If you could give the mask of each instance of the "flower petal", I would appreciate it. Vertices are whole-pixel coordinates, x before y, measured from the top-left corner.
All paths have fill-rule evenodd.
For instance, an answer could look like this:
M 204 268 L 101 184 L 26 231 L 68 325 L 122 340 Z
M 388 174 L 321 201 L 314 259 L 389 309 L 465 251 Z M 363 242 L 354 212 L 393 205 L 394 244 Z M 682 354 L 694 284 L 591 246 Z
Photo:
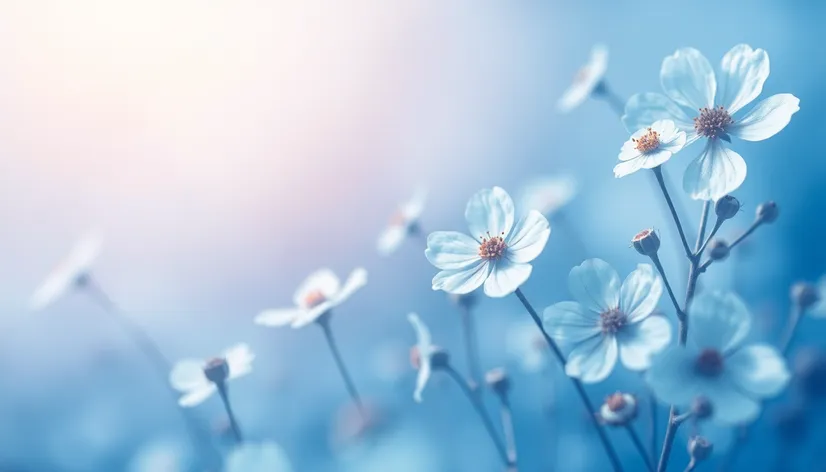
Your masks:
M 179 399 L 179 405 L 183 407 L 193 407 L 199 405 L 213 394 L 216 390 L 216 386 L 210 383 L 193 390 L 189 391 Z
M 673 345 L 652 358 L 651 365 L 645 376 L 647 382 L 658 399 L 664 403 L 680 405 L 688 405 L 700 392 L 701 379 L 696 375 L 695 364 L 697 351 L 690 347 Z
M 702 153 L 687 166 L 683 179 L 684 190 L 694 199 L 703 200 L 716 200 L 736 190 L 744 182 L 747 172 L 746 163 L 740 155 L 724 146 L 719 139 L 709 139 Z
M 351 297 L 356 292 L 367 284 L 367 270 L 361 267 L 358 267 L 351 272 L 344 285 L 338 293 L 331 297 L 331 303 L 336 306 L 342 303 Z
M 726 129 L 731 135 L 747 141 L 761 141 L 773 136 L 787 126 L 793 114 L 799 111 L 799 99 L 791 94 L 776 94 L 761 101 L 757 104 L 741 118 Z
M 299 329 L 309 325 L 314 322 L 315 322 L 323 315 L 333 308 L 337 304 L 330 300 L 328 300 L 305 310 L 299 316 L 294 319 L 290 325 L 294 329 Z
M 788 384 L 791 376 L 784 359 L 774 347 L 764 344 L 755 344 L 738 349 L 725 360 L 726 374 L 731 376 L 732 380 L 742 391 L 757 398 L 777 396 Z
M 401 246 L 409 232 L 407 227 L 399 225 L 392 225 L 384 229 L 379 236 L 377 244 L 377 249 L 380 255 L 386 256 L 392 254 Z
M 645 161 L 642 155 L 635 158 L 618 163 L 613 169 L 613 171 L 615 178 L 621 178 L 632 174 L 642 169 Z
M 491 236 L 507 236 L 513 227 L 515 211 L 513 201 L 506 191 L 498 186 L 491 189 L 483 189 L 472 196 L 467 205 L 465 213 L 465 217 L 472 236 L 478 238 L 487 237 L 488 232 Z
M 569 289 L 575 298 L 588 310 L 599 313 L 619 307 L 620 289 L 620 280 L 616 271 L 606 262 L 600 259 L 589 259 L 571 269 L 568 279 Z
M 495 298 L 500 298 L 512 293 L 528 279 L 532 271 L 532 265 L 525 263 L 518 263 L 504 258 L 491 265 L 493 266 L 489 277 L 485 280 L 484 291 L 487 296 Z
M 176 363 L 170 373 L 169 380 L 172 387 L 181 392 L 185 392 L 200 388 L 210 383 L 204 373 L 204 361 L 197 359 L 185 359 Z
M 442 270 L 448 270 L 461 269 L 473 264 L 477 263 L 480 259 L 479 253 L 480 243 L 467 235 L 457 232 L 445 231 L 431 233 L 427 239 L 427 248 L 425 251 L 425 256 L 433 265 Z
M 573 84 L 566 90 L 558 102 L 557 107 L 558 111 L 565 113 L 570 111 L 578 106 L 586 100 L 601 81 L 607 68 L 608 52 L 607 48 L 603 45 L 597 43 L 592 49 L 590 58 L 588 64 L 581 69 L 574 80 Z
M 252 362 L 255 358 L 254 354 L 246 343 L 240 343 L 231 347 L 224 351 L 223 356 L 226 360 L 229 370 L 229 379 L 234 379 L 248 374 L 252 372 Z
M 686 133 L 678 128 L 673 120 L 659 120 L 651 125 L 652 130 L 658 133 L 660 142 L 659 149 L 676 153 L 680 151 L 686 144 Z
M 618 355 L 617 340 L 612 336 L 598 336 L 581 343 L 569 354 L 565 369 L 567 375 L 578 378 L 584 383 L 595 383 L 606 379 L 615 366 Z
M 713 107 L 716 89 L 716 81 L 714 71 L 708 60 L 697 50 L 693 48 L 684 48 L 678 50 L 672 55 L 665 58 L 662 65 L 660 74 L 661 84 L 667 96 L 680 105 L 695 110 L 705 107 Z
M 693 121 L 682 108 L 664 95 L 657 93 L 634 94 L 626 103 L 622 121 L 629 133 L 637 130 L 644 129 L 659 120 L 672 120 L 678 128 L 686 132 L 694 130 Z
M 302 308 L 307 308 L 308 297 L 311 298 L 316 294 L 320 292 L 324 297 L 328 299 L 335 295 L 340 289 L 340 280 L 331 269 L 324 268 L 310 274 L 302 283 L 295 292 L 293 299 L 295 305 Z
M 619 306 L 620 310 L 628 316 L 628 321 L 632 323 L 637 322 L 649 316 L 655 310 L 663 291 L 663 284 L 661 279 L 650 264 L 639 264 L 636 269 L 627 276 L 621 287 Z
M 476 264 L 462 269 L 446 270 L 440 272 L 432 279 L 432 286 L 433 290 L 442 290 L 448 293 L 459 294 L 467 294 L 474 290 L 483 284 L 488 277 L 492 268 L 492 264 L 480 259 Z
M 601 336 L 600 319 L 598 315 L 591 311 L 585 310 L 579 303 L 569 301 L 558 303 L 545 308 L 543 315 L 543 326 L 545 331 L 565 350 L 569 349 L 596 336 Z
M 641 169 L 652 169 L 661 165 L 668 161 L 672 156 L 673 152 L 663 149 L 639 155 L 637 157 L 620 163 L 615 166 L 613 171 L 616 178 L 620 178 L 631 174 Z
M 431 374 L 431 356 L 433 349 L 430 332 L 428 328 L 420 319 L 416 313 L 410 313 L 407 318 L 416 332 L 417 340 L 417 346 L 419 353 L 419 367 L 417 377 L 416 386 L 413 396 L 415 401 L 419 403 L 422 401 L 422 393 L 428 381 Z
M 531 210 L 528 214 L 517 223 L 506 240 L 507 248 L 506 255 L 508 260 L 518 263 L 526 263 L 532 261 L 541 254 L 548 240 L 551 230 L 548 220 L 538 210 Z
M 734 114 L 759 96 L 770 71 L 769 58 L 768 54 L 762 49 L 753 50 L 748 44 L 739 44 L 726 53 L 722 61 L 720 80 L 720 94 L 716 102 L 725 107 L 730 114 Z
M 664 316 L 651 316 L 639 322 L 626 325 L 616 334 L 620 352 L 620 358 L 624 366 L 629 369 L 638 371 L 648 369 L 651 364 L 652 356 L 667 346 L 671 340 L 671 326 Z
M 254 320 L 254 323 L 265 326 L 272 327 L 279 327 L 288 325 L 303 314 L 305 310 L 298 308 L 283 308 L 281 309 L 271 309 L 263 311 L 256 316 Z
M 697 294 L 688 309 L 688 315 L 691 322 L 691 328 L 688 333 L 688 342 L 701 349 L 708 348 L 713 348 L 725 353 L 737 348 L 743 341 L 750 331 L 752 319 L 750 312 L 741 299 L 735 294 L 730 292 L 710 291 L 705 291 Z
M 717 379 L 709 379 L 704 381 L 702 387 L 702 394 L 709 400 L 713 407 L 713 421 L 725 425 L 740 425 L 756 419 L 760 411 L 760 403 L 744 393 L 725 376 Z

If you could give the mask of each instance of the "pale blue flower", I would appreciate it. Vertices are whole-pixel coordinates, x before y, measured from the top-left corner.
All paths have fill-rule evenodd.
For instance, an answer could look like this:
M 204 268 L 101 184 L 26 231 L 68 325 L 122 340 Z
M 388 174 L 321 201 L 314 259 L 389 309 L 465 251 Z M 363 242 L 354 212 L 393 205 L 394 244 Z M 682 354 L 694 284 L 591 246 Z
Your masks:
M 247 375 L 252 372 L 252 361 L 256 358 L 246 343 L 240 343 L 222 352 L 220 357 L 212 361 L 205 361 L 197 359 L 184 359 L 175 364 L 169 376 L 170 383 L 174 389 L 182 393 L 182 397 L 178 400 L 181 407 L 193 407 L 200 404 L 217 391 L 217 385 L 208 378 L 205 371 L 209 363 L 217 361 L 223 363 L 227 371 L 227 380 L 233 380 Z
M 702 153 L 687 166 L 683 181 L 684 190 L 695 199 L 716 200 L 740 187 L 746 176 L 746 164 L 741 156 L 726 146 L 723 141 L 730 142 L 731 136 L 750 141 L 762 141 L 778 133 L 788 124 L 793 114 L 799 110 L 799 99 L 791 94 L 777 94 L 763 100 L 744 113 L 736 114 L 758 97 L 769 74 L 769 56 L 763 49 L 752 49 L 749 45 L 739 44 L 724 55 L 717 76 L 708 60 L 698 50 L 691 48 L 680 49 L 663 60 L 660 77 L 664 95 L 656 93 L 645 93 L 632 96 L 626 104 L 623 121 L 628 130 L 635 130 L 661 119 L 673 120 L 678 128 L 686 132 L 688 145 L 702 138 L 707 138 Z
M 673 346 L 656 356 L 646 376 L 647 381 L 657 397 L 664 402 L 681 406 L 689 405 L 697 396 L 704 396 L 712 403 L 715 421 L 724 425 L 742 424 L 755 419 L 760 414 L 760 400 L 780 394 L 791 378 L 784 359 L 775 347 L 761 343 L 745 345 L 745 340 L 751 328 L 752 317 L 742 300 L 733 293 L 705 292 L 698 295 L 689 307 L 688 316 L 690 322 L 686 346 Z
M 432 373 L 432 364 L 431 359 L 433 354 L 437 349 L 432 343 L 431 335 L 428 328 L 415 313 L 409 313 L 408 318 L 416 333 L 417 339 L 415 360 L 417 365 L 418 371 L 416 386 L 413 396 L 414 400 L 419 403 L 422 402 L 422 393 Z
M 83 284 L 87 279 L 94 263 L 100 254 L 102 245 L 102 237 L 98 231 L 92 231 L 83 237 L 72 249 L 67 257 L 51 272 L 43 283 L 37 288 L 30 301 L 30 310 L 35 311 L 44 309 L 75 287 Z
M 614 167 L 614 173 L 617 178 L 627 176 L 641 169 L 652 169 L 663 164 L 684 147 L 686 140 L 686 134 L 677 128 L 674 122 L 670 120 L 659 120 L 649 126 L 639 129 L 631 137 L 622 147 L 618 157 L 621 162 Z
M 432 279 L 432 288 L 455 294 L 466 294 L 483 285 L 485 294 L 491 297 L 502 297 L 512 293 L 529 278 L 532 268 L 530 264 L 543 250 L 550 234 L 550 226 L 547 219 L 536 210 L 532 210 L 515 224 L 515 211 L 513 201 L 506 191 L 499 187 L 478 191 L 466 205 L 465 217 L 473 238 L 458 232 L 434 232 L 429 235 L 425 254 L 428 260 L 441 271 Z
M 227 458 L 225 466 L 225 472 L 292 472 L 293 469 L 290 461 L 286 453 L 278 444 L 268 441 L 260 443 L 246 443 L 238 447 L 231 452 Z
M 641 264 L 621 283 L 617 272 L 605 261 L 598 259 L 589 259 L 571 270 L 569 277 L 569 290 L 579 302 L 561 302 L 546 308 L 544 312 L 544 329 L 564 349 L 571 349 L 565 368 L 568 375 L 589 383 L 602 381 L 611 373 L 618 359 L 629 369 L 637 371 L 647 369 L 650 365 L 652 355 L 665 347 L 671 340 L 671 326 L 664 317 L 653 314 L 663 290 L 662 281 L 649 264 Z
M 391 218 L 387 226 L 380 234 L 377 243 L 377 249 L 380 254 L 386 256 L 395 252 L 401 245 L 408 236 L 415 234 L 419 231 L 419 221 L 424 210 L 428 191 L 424 188 L 418 188 L 410 200 L 400 205 L 398 209 Z
M 557 103 L 558 112 L 565 113 L 569 112 L 583 103 L 594 91 L 602 82 L 607 69 L 608 59 L 608 51 L 607 47 L 601 44 L 597 44 L 592 49 L 588 63 L 577 72 L 572 83 Z

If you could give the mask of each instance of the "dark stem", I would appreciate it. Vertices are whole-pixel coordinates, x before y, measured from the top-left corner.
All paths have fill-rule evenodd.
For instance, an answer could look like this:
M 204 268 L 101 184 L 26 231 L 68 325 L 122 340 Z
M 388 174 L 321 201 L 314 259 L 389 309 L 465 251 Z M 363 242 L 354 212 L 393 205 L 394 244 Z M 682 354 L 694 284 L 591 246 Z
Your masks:
M 621 472 L 623 469 L 617 453 L 610 442 L 604 429 L 595 416 L 595 409 L 582 384 L 577 378 L 569 377 L 581 399 L 587 411 L 589 417 L 597 432 L 602 445 L 605 450 L 613 469 L 617 472 Z M 562 367 L 564 368 L 566 362 L 565 357 L 554 340 L 550 337 L 544 329 L 541 320 L 533 307 L 525 297 L 521 290 L 517 288 L 515 293 L 524 306 L 543 335 L 546 341 Z
M 655 266 L 660 274 L 667 291 L 676 311 L 677 316 L 681 326 L 686 322 L 686 317 L 676 297 L 659 258 L 656 253 L 649 256 Z
M 347 369 L 339 350 L 329 322 L 329 315 L 323 315 L 317 322 L 324 332 L 325 338 L 329 347 L 343 381 L 351 398 L 358 408 L 363 420 L 366 419 L 364 408 L 360 397 L 353 381 Z
M 216 383 L 217 389 L 227 414 L 234 437 L 237 443 L 240 444 L 243 442 L 243 436 L 233 411 L 228 397 L 228 393 L 226 383 Z
M 641 440 L 639 436 L 630 423 L 627 423 L 625 427 L 634 445 L 645 462 L 647 468 L 650 472 L 654 472 L 654 465 L 652 460 L 649 454 Z
M 602 80 L 594 89 L 592 95 L 607 102 L 612 109 L 618 116 L 621 119 L 624 114 L 625 102 L 608 86 L 606 81 Z
M 481 373 L 476 333 L 472 311 L 466 304 L 460 304 L 459 308 L 460 312 L 465 350 L 465 354 L 467 359 L 469 375 L 469 383 L 475 391 L 481 384 Z
M 660 188 L 662 192 L 675 223 L 684 249 L 686 255 L 689 259 L 693 258 L 693 254 L 690 248 L 683 229 L 680 219 L 669 194 L 664 180 L 661 167 L 658 166 L 652 169 L 655 175 Z

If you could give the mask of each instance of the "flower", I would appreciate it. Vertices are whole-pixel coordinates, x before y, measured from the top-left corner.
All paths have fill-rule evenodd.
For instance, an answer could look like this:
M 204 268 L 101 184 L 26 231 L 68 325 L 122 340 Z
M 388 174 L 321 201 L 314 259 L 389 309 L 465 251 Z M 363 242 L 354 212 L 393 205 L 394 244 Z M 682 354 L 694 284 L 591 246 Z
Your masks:
M 637 412 L 637 400 L 633 395 L 626 393 L 618 392 L 607 397 L 598 412 L 598 419 L 606 424 L 614 426 L 621 426 L 626 425 L 636 418 Z
M 439 350 L 432 344 L 432 340 L 430 332 L 428 328 L 415 313 L 409 313 L 408 318 L 416 333 L 417 343 L 415 348 L 417 357 L 416 360 L 418 371 L 416 386 L 413 397 L 415 401 L 420 403 L 422 400 L 422 393 L 430 377 L 432 370 L 432 355 Z
M 614 167 L 615 177 L 620 178 L 631 174 L 641 169 L 652 169 L 665 163 L 676 153 L 682 149 L 686 141 L 686 134 L 678 129 L 672 120 L 659 120 L 647 127 L 638 130 L 632 136 L 622 147 L 619 156 L 620 163 Z
M 691 321 L 686 346 L 672 346 L 654 359 L 646 378 L 655 395 L 662 401 L 680 406 L 687 405 L 697 396 L 705 396 L 713 405 L 713 420 L 724 425 L 735 425 L 748 422 L 756 418 L 760 410 L 759 400 L 777 395 L 786 387 L 790 377 L 785 361 L 776 348 L 766 344 L 743 345 L 752 324 L 752 317 L 744 303 L 734 293 L 714 292 L 701 292 L 692 302 L 688 311 L 688 317 Z
M 559 100 L 557 106 L 558 111 L 565 113 L 569 112 L 583 103 L 595 90 L 602 82 L 607 68 L 608 56 L 608 50 L 604 45 L 598 44 L 592 48 L 588 63 L 578 71 L 572 83 Z
M 179 361 L 173 368 L 170 374 L 170 382 L 173 387 L 184 395 L 179 399 L 179 405 L 183 407 L 192 407 L 201 403 L 211 396 L 217 389 L 217 385 L 229 380 L 234 380 L 252 372 L 252 362 L 255 356 L 246 344 L 240 343 L 224 351 L 220 357 L 205 362 L 197 359 L 187 359 Z
M 566 205 L 573 199 L 577 192 L 577 181 L 571 176 L 564 175 L 562 176 L 547 176 L 534 178 L 529 181 L 523 186 L 519 200 L 520 204 L 520 208 L 528 210 L 536 210 L 545 216 L 549 216 L 556 212 Z
M 514 225 L 515 213 L 513 201 L 506 191 L 499 187 L 482 190 L 473 195 L 467 205 L 465 215 L 471 233 L 476 239 L 461 233 L 444 231 L 431 233 L 428 237 L 425 254 L 428 260 L 441 271 L 432 280 L 432 290 L 443 290 L 449 293 L 464 294 L 471 292 L 483 284 L 485 294 L 491 297 L 503 297 L 513 292 L 528 279 L 532 270 L 530 262 L 542 252 L 550 234 L 550 226 L 546 218 L 536 210 L 532 210 Z
M 419 220 L 424 208 L 427 196 L 427 189 L 419 188 L 410 200 L 401 205 L 391 219 L 388 226 L 383 230 L 379 237 L 377 245 L 378 250 L 381 255 L 389 255 L 396 251 L 404 241 L 407 236 L 416 233 L 419 228 Z
M 650 365 L 652 355 L 661 350 L 671 341 L 671 326 L 664 317 L 652 315 L 663 291 L 662 281 L 649 264 L 640 264 L 621 284 L 617 272 L 605 261 L 598 259 L 589 259 L 571 270 L 569 277 L 569 289 L 580 302 L 561 302 L 546 308 L 544 314 L 544 328 L 562 347 L 571 349 L 565 368 L 567 374 L 589 383 L 602 381 L 611 373 L 618 357 L 627 368 L 636 371 L 647 369 Z
M 703 151 L 687 166 L 683 181 L 684 190 L 694 199 L 715 200 L 739 188 L 746 176 L 746 164 L 741 156 L 724 145 L 723 141 L 730 142 L 730 135 L 748 141 L 762 141 L 781 131 L 789 122 L 793 114 L 799 110 L 799 99 L 791 94 L 777 94 L 763 100 L 748 111 L 738 116 L 738 112 L 758 97 L 769 74 L 769 56 L 763 49 L 752 49 L 749 45 L 739 44 L 724 55 L 717 77 L 708 60 L 698 50 L 691 48 L 680 49 L 664 59 L 660 74 L 661 83 L 665 94 L 645 93 L 632 96 L 626 104 L 623 122 L 628 129 L 639 129 L 657 120 L 672 119 L 678 128 L 687 134 L 686 146 L 702 138 L 707 138 Z
M 99 256 L 103 240 L 98 232 L 91 232 L 79 241 L 73 248 L 68 255 L 48 276 L 41 286 L 37 288 L 30 301 L 30 310 L 35 311 L 42 310 L 64 295 L 75 286 L 82 285 L 86 280 L 92 265 Z
M 290 325 L 294 328 L 299 328 L 309 325 L 320 317 L 345 301 L 367 283 L 367 271 L 363 268 L 357 268 L 351 272 L 343 287 L 337 276 L 330 269 L 321 269 L 308 276 L 295 292 L 293 299 L 295 308 L 270 309 L 262 312 L 253 320 L 257 324 L 272 327 Z
M 258 443 L 246 443 L 239 446 L 232 451 L 227 458 L 225 466 L 225 472 L 292 472 L 292 466 L 284 450 L 276 443 L 269 441 Z

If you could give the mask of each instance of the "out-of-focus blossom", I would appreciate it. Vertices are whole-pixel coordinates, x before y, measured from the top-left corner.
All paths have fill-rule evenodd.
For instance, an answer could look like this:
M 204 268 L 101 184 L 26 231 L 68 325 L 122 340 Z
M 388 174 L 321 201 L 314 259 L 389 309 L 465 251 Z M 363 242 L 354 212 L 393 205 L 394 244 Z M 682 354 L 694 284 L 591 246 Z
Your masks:
M 293 469 L 290 461 L 285 451 L 276 443 L 268 441 L 259 443 L 244 443 L 233 450 L 229 455 L 226 460 L 224 472 L 292 472 Z
M 592 49 L 588 63 L 578 71 L 572 83 L 559 100 L 557 106 L 558 111 L 565 113 L 569 112 L 583 103 L 594 91 L 602 82 L 607 69 L 608 57 L 608 48 L 601 44 L 597 44 Z
M 130 463 L 128 472 L 184 472 L 187 468 L 186 456 L 183 445 L 171 439 L 165 440 L 157 440 L 149 443 L 142 447 Z
M 73 248 L 68 255 L 47 277 L 43 284 L 38 287 L 30 300 L 30 310 L 37 311 L 46 308 L 73 288 L 84 283 L 93 264 L 99 256 L 102 244 L 102 236 L 96 232 L 91 232 L 79 241 Z
M 561 175 L 559 176 L 550 176 L 533 178 L 524 185 L 519 198 L 520 208 L 524 211 L 535 210 L 548 217 L 549 217 L 565 206 L 576 196 L 577 190 L 577 181 L 571 176 Z
M 415 331 L 417 339 L 415 350 L 414 365 L 418 370 L 416 386 L 413 397 L 416 402 L 422 402 L 422 393 L 430 377 L 432 370 L 432 356 L 438 349 L 432 344 L 432 340 L 430 332 L 428 328 L 415 313 L 409 313 L 408 319 Z
M 614 175 L 618 178 L 629 175 L 641 169 L 652 169 L 661 165 L 668 161 L 673 155 L 681 150 L 685 144 L 686 138 L 685 132 L 678 130 L 672 120 L 659 120 L 647 127 L 639 129 L 632 136 L 622 147 L 618 157 L 621 162 L 614 167 Z
M 799 294 L 798 296 L 803 295 L 807 295 L 809 303 L 806 303 L 805 312 L 811 316 L 817 318 L 826 318 L 826 276 L 822 276 L 816 284 L 811 285 L 812 294 Z
M 257 315 L 253 322 L 264 326 L 277 327 L 290 325 L 294 328 L 299 328 L 309 325 L 328 312 L 348 299 L 367 283 L 367 271 L 363 268 L 355 268 L 343 285 L 337 276 L 329 269 L 322 269 L 313 273 L 299 286 L 294 295 L 293 300 L 296 307 L 266 310 Z
M 664 59 L 660 74 L 664 95 L 656 93 L 645 93 L 632 96 L 626 104 L 623 122 L 628 129 L 639 129 L 657 120 L 672 119 L 678 128 L 687 133 L 686 145 L 706 137 L 704 148 L 700 155 L 689 164 L 684 174 L 683 185 L 685 190 L 693 199 L 716 200 L 740 187 L 746 176 L 746 164 L 741 156 L 722 143 L 730 141 L 732 136 L 749 141 L 761 141 L 778 133 L 790 122 L 791 116 L 799 110 L 799 99 L 792 94 L 779 94 L 768 97 L 738 116 L 737 113 L 759 96 L 770 71 L 768 54 L 762 49 L 752 49 L 749 45 L 739 44 L 725 54 L 717 75 L 709 62 L 698 50 L 691 48 L 680 49 Z
M 602 405 L 598 412 L 598 417 L 601 422 L 614 426 L 622 426 L 627 424 L 635 419 L 637 414 L 637 400 L 632 394 L 618 392 L 608 396 Z
M 656 357 L 645 377 L 657 397 L 663 402 L 684 406 L 700 395 L 706 397 L 713 405 L 713 419 L 721 424 L 734 425 L 748 422 L 756 418 L 760 411 L 760 400 L 780 394 L 791 378 L 785 360 L 775 348 L 766 344 L 743 345 L 751 327 L 752 317 L 744 303 L 734 293 L 712 292 L 703 292 L 695 298 L 689 308 L 688 315 L 691 325 L 685 346 L 672 346 Z
M 507 353 L 520 367 L 525 373 L 534 373 L 542 371 L 548 364 L 548 346 L 546 341 L 542 335 L 537 329 L 533 321 L 512 323 L 507 329 L 505 339 L 505 348 Z
M 397 250 L 408 236 L 416 233 L 419 229 L 419 221 L 424 209 L 427 197 L 427 190 L 420 187 L 409 201 L 403 203 L 392 217 L 387 227 L 383 230 L 378 239 L 377 248 L 381 255 L 389 255 Z
M 201 403 L 211 396 L 217 389 L 217 384 L 222 382 L 239 378 L 252 372 L 252 362 L 255 357 L 247 344 L 240 343 L 224 351 L 220 357 L 205 362 L 197 359 L 188 359 L 182 360 L 175 364 L 170 375 L 170 382 L 173 387 L 184 395 L 178 400 L 181 407 L 192 407 Z
M 618 357 L 627 368 L 638 371 L 647 369 L 651 363 L 651 356 L 665 347 L 671 340 L 671 326 L 664 317 L 653 314 L 663 290 L 662 281 L 649 264 L 640 264 L 621 284 L 617 272 L 605 261 L 598 259 L 589 259 L 571 270 L 569 277 L 569 289 L 578 302 L 560 302 L 545 309 L 544 316 L 544 328 L 562 347 L 571 349 L 566 366 L 566 374 L 589 383 L 603 381 L 613 370 Z
M 532 210 L 515 224 L 515 211 L 513 201 L 506 191 L 499 187 L 478 191 L 467 204 L 465 216 L 472 238 L 459 232 L 445 231 L 431 233 L 428 237 L 425 254 L 429 261 L 441 271 L 432 279 L 432 289 L 461 294 L 469 293 L 484 284 L 484 293 L 491 297 L 502 297 L 512 293 L 529 278 L 532 270 L 530 262 L 542 252 L 550 234 L 550 226 L 547 219 L 536 210 Z

